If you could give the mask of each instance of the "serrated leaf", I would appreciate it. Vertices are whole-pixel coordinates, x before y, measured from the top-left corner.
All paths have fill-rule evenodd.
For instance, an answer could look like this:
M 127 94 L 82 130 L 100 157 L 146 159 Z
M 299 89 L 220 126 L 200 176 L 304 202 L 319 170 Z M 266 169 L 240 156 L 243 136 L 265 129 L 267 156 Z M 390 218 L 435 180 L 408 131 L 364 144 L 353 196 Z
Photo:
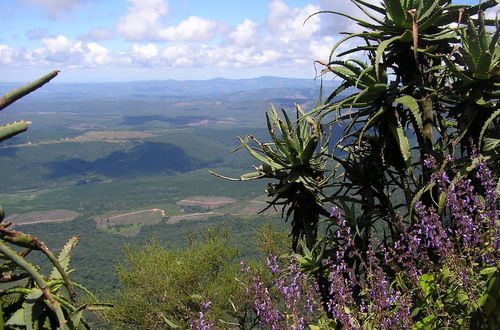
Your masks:
M 479 143 L 482 144 L 483 138 L 486 131 L 489 126 L 493 121 L 497 117 L 500 115 L 500 109 L 497 109 L 485 122 L 481 130 L 479 137 Z
M 402 6 L 402 4 L 400 0 L 385 0 L 384 2 L 387 16 L 396 26 L 401 27 L 405 27 L 406 15 L 405 11 Z
M 404 95 L 394 100 L 394 103 L 403 105 L 403 106 L 407 107 L 410 111 L 417 124 L 418 129 L 420 130 L 421 134 L 423 134 L 423 125 L 419 107 L 417 101 L 413 97 L 408 95 Z
M 0 127 L 0 142 L 27 130 L 29 125 L 32 123 L 28 121 L 17 121 L 19 122 L 15 122 L 1 126 Z
M 392 43 L 400 39 L 408 33 L 406 32 L 402 35 L 393 37 L 389 39 L 382 41 L 378 46 L 376 51 L 375 64 L 375 69 L 377 80 L 380 81 L 380 62 L 383 54 L 386 48 Z M 398 1 L 400 0 L 395 0 Z
M 67 242 L 61 251 L 58 257 L 58 261 L 62 267 L 65 272 L 67 272 L 69 265 L 71 252 L 78 242 L 78 241 L 80 237 L 77 235 L 75 235 Z M 62 278 L 62 276 L 57 269 L 57 268 L 54 267 L 51 272 L 50 277 L 53 279 L 58 279 Z
M 23 308 L 19 308 L 5 323 L 5 325 L 10 326 L 25 326 L 25 316 L 24 318 L 25 309 Z
M 362 138 L 365 132 L 370 128 L 378 121 L 379 117 L 383 115 L 387 109 L 387 107 L 382 106 L 374 115 L 370 116 L 369 120 L 366 123 L 363 127 L 359 135 L 358 142 L 358 146 L 361 144 Z
M 483 150 L 486 151 L 491 151 L 500 147 L 500 139 L 490 138 L 484 138 L 483 143 Z
M 406 170 L 410 173 L 412 172 L 411 171 L 410 148 L 408 139 L 401 124 L 398 119 L 397 123 L 397 127 L 391 124 L 390 127 L 398 143 L 401 154 L 406 165 Z

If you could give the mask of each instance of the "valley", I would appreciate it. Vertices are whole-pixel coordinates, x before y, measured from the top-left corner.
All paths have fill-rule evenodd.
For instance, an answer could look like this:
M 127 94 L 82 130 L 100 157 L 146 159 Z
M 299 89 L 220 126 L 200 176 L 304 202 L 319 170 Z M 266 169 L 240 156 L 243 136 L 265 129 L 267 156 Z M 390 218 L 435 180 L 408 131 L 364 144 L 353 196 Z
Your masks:
M 243 82 L 240 90 L 231 80 L 208 81 L 203 92 L 198 94 L 190 92 L 198 82 L 183 82 L 176 90 L 161 92 L 165 82 L 110 84 L 80 86 L 51 84 L 10 107 L 8 112 L 0 113 L 0 121 L 7 122 L 23 119 L 33 121 L 30 130 L 0 145 L 0 203 L 6 212 L 6 221 L 12 222 L 14 227 L 35 235 L 56 251 L 74 234 L 82 236 L 71 265 L 76 269 L 75 279 L 95 291 L 109 290 L 117 285 L 114 264 L 122 258 L 124 244 L 140 245 L 154 237 L 168 247 L 181 247 L 186 244 L 186 237 L 197 234 L 209 227 L 222 225 L 228 229 L 239 246 L 241 255 L 249 257 L 258 253 L 254 246 L 257 229 L 269 220 L 283 226 L 279 218 L 279 210 L 268 210 L 262 214 L 258 213 L 267 206 L 264 181 L 230 182 L 209 174 L 209 170 L 234 178 L 250 170 L 255 161 L 245 152 L 230 153 L 239 145 L 235 137 L 247 134 L 265 138 L 265 112 L 272 102 L 276 108 L 289 107 L 298 102 L 306 109 L 313 104 L 317 87 L 313 81 L 286 79 L 281 83 L 273 82 L 273 88 L 266 85 L 268 77 Z

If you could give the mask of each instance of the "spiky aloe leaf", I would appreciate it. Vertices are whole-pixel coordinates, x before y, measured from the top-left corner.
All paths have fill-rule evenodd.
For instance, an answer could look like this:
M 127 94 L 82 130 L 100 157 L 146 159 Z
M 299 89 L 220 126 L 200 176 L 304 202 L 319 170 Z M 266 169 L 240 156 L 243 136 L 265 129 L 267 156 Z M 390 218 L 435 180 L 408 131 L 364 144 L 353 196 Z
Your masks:
M 410 35 L 411 37 L 411 32 L 407 31 L 401 35 L 395 36 L 389 39 L 382 41 L 377 48 L 376 52 L 375 63 L 375 70 L 377 79 L 380 81 L 380 62 L 383 54 L 386 48 L 392 43 Z
M 409 27 L 408 24 L 405 24 L 406 20 L 406 13 L 402 5 L 402 4 L 401 0 L 385 0 L 384 2 L 387 16 L 396 26 L 401 27 L 405 27 L 405 28 Z
M 21 327 L 25 326 L 25 320 L 24 315 L 25 311 L 24 308 L 19 308 L 5 323 L 6 326 L 17 326 Z
M 413 97 L 408 95 L 404 95 L 394 100 L 395 105 L 396 104 L 400 104 L 407 107 L 410 111 L 417 124 L 417 126 L 421 134 L 423 134 L 423 125 L 419 107 L 417 101 Z
M 483 147 L 485 151 L 491 151 L 496 149 L 500 149 L 500 139 L 490 138 L 485 138 L 483 141 Z
M 56 70 L 46 75 L 15 90 L 4 95 L 0 100 L 0 110 L 4 109 L 4 108 L 26 95 L 32 92 L 47 83 L 56 76 L 58 75 L 59 71 Z
M 80 237 L 77 235 L 75 235 L 67 242 L 61 251 L 57 259 L 63 270 L 67 273 L 69 265 L 70 260 L 70 256 L 73 249 L 76 245 Z M 54 267 L 51 272 L 50 277 L 52 279 L 60 279 L 63 277 L 62 276 L 56 267 Z
M 35 304 L 39 303 L 39 298 L 42 297 L 43 293 L 39 288 L 33 288 L 30 294 L 26 296 L 26 300 L 23 304 L 24 312 L 24 319 L 25 325 L 27 330 L 32 330 L 34 321 L 33 314 L 35 307 L 34 309 Z M 35 315 L 35 319 L 37 318 Z
M 361 130 L 358 140 L 358 146 L 362 145 L 361 144 L 362 138 L 365 132 L 375 124 L 379 119 L 386 111 L 388 109 L 386 106 L 382 106 L 374 115 L 372 115 L 366 123 Z
M 19 121 L 17 122 L 16 122 L 0 126 L 0 142 L 25 131 L 29 128 L 27 127 L 32 123 L 29 121 Z
M 483 140 L 484 135 L 487 129 L 491 124 L 496 117 L 500 116 L 500 109 L 497 109 L 485 122 L 481 130 L 479 137 L 479 143 L 481 144 Z
M 401 154 L 406 165 L 406 170 L 410 173 L 411 173 L 411 169 L 410 148 L 408 139 L 405 133 L 400 121 L 398 119 L 397 121 L 397 125 L 391 124 L 389 126 L 391 130 L 392 133 L 396 139 L 398 143 Z

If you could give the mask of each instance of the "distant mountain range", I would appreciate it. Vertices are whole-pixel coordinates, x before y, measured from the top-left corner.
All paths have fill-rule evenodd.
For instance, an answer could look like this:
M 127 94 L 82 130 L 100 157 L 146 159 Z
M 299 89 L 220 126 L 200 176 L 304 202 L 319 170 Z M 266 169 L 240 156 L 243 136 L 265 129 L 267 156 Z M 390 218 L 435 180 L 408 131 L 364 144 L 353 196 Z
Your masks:
M 109 99 L 128 98 L 190 96 L 196 96 L 200 97 L 229 94 L 239 92 L 256 91 L 264 89 L 274 89 L 319 90 L 321 83 L 321 79 L 301 79 L 264 76 L 259 78 L 243 79 L 234 79 L 216 78 L 208 80 L 166 80 L 100 83 L 57 83 L 57 78 L 53 81 L 36 92 L 29 98 L 81 98 L 105 98 Z M 10 83 L 0 83 L 0 94 L 4 94 L 21 85 Z M 323 86 L 329 90 L 335 85 L 331 81 L 324 81 Z

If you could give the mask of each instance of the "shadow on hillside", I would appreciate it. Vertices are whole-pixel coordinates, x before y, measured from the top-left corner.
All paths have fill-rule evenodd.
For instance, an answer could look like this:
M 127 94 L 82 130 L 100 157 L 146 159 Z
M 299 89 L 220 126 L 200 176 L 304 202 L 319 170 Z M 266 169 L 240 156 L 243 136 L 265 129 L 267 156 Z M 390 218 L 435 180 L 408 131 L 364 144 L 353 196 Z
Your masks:
M 166 143 L 148 142 L 136 146 L 128 151 L 116 151 L 105 157 L 92 161 L 86 161 L 78 158 L 62 161 L 49 162 L 48 167 L 51 171 L 49 178 L 53 179 L 66 176 L 96 174 L 115 178 L 134 177 L 148 175 L 156 175 L 161 174 L 168 175 L 177 172 L 185 172 L 205 167 L 213 164 L 204 163 L 195 157 L 188 155 L 180 148 L 174 145 Z

